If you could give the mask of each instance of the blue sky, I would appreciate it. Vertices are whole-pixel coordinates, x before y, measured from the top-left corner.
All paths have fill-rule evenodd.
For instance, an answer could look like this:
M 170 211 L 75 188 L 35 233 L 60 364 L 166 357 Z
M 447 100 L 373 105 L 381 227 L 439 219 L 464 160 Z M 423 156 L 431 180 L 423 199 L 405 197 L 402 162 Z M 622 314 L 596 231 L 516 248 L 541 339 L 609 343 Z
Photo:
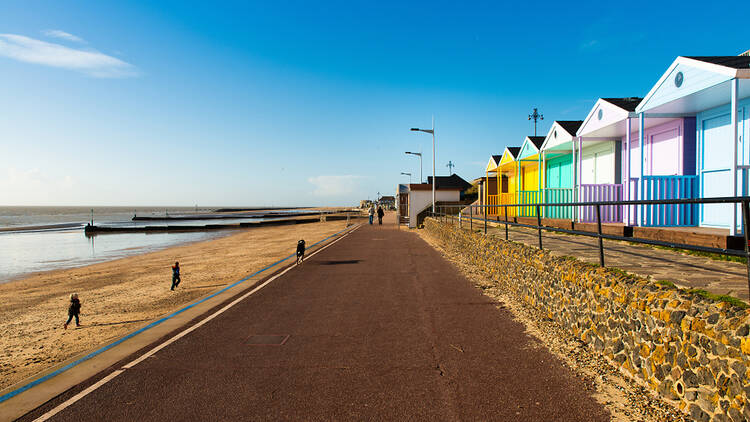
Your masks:
M 526 116 L 537 106 L 545 116 L 538 133 L 545 134 L 553 120 L 583 119 L 598 97 L 643 96 L 677 55 L 735 55 L 750 48 L 750 35 L 744 25 L 730 25 L 726 9 L 715 2 L 708 11 L 701 2 L 652 2 L 623 5 L 618 2 L 503 4 L 495 2 L 284 2 L 193 2 L 185 1 L 134 2 L 4 0 L 0 10 L 0 205 L 352 205 L 377 193 L 392 194 L 397 183 L 409 182 L 400 172 L 412 172 L 418 180 L 419 160 L 403 152 L 421 149 L 425 154 L 424 176 L 431 172 L 431 138 L 408 130 L 412 126 L 429 127 L 432 115 L 436 116 L 437 173 L 445 176 L 449 159 L 456 164 L 455 172 L 468 180 L 481 175 L 488 156 L 519 143 L 534 130 Z

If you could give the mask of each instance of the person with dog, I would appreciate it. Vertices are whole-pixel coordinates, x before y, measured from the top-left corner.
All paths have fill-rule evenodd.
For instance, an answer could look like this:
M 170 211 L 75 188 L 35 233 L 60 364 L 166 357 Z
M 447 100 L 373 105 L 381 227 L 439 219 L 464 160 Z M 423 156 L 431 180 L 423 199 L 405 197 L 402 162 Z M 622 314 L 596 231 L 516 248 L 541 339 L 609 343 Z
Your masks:
M 305 241 L 301 239 L 298 242 L 296 250 L 297 262 L 296 260 L 297 265 L 301 264 L 302 263 L 304 259 L 305 249 Z

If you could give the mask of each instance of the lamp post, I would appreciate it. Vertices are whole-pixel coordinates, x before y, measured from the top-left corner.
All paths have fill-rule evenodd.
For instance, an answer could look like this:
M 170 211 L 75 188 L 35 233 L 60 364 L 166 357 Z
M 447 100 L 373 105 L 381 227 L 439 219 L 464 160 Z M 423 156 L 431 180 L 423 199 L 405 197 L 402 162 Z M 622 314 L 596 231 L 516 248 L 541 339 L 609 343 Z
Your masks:
M 528 116 L 528 120 L 534 120 L 534 136 L 537 136 L 537 120 L 543 120 L 543 114 L 539 113 L 537 108 L 533 108 L 533 113 Z
M 420 161 L 420 179 L 419 183 L 422 183 L 423 179 L 422 172 L 423 165 L 422 167 L 422 153 L 412 152 L 407 151 L 405 154 L 410 155 L 414 155 L 419 157 Z
M 435 214 L 435 188 L 436 184 L 435 171 L 435 144 L 434 121 L 434 115 L 432 121 L 432 128 L 430 129 L 411 128 L 411 131 L 416 131 L 428 133 L 432 135 L 432 144 L 433 160 L 432 165 L 433 169 L 432 190 L 432 213 Z
M 411 178 L 412 174 L 407 172 L 402 172 L 399 174 L 404 175 L 405 175 L 409 176 L 410 180 L 409 184 L 411 184 Z

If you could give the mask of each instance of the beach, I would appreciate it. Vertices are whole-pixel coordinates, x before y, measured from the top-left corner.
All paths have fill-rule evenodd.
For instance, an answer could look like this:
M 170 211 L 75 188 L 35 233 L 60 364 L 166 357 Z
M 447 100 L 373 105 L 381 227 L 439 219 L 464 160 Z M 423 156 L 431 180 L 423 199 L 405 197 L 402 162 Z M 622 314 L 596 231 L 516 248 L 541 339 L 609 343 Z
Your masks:
M 344 229 L 346 220 L 307 224 L 250 228 L 222 238 L 173 247 L 157 251 L 77 268 L 39 273 L 0 285 L 0 351 L 0 389 L 6 388 L 45 369 L 133 331 L 155 319 L 213 292 L 293 253 L 298 239 L 305 239 L 309 245 Z M 64 331 L 63 324 L 67 318 L 68 295 L 78 292 L 82 304 L 80 329 L 73 324 Z M 175 291 L 171 291 L 171 264 L 180 261 L 182 283 Z

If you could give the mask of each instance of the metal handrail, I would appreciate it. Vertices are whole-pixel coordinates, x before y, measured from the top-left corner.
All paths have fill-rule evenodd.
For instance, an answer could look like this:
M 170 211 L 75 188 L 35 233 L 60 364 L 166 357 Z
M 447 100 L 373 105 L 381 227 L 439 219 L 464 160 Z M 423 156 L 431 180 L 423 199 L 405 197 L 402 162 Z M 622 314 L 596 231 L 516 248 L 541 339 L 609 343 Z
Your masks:
M 538 231 L 539 248 L 543 250 L 542 239 L 542 231 L 549 231 L 598 238 L 599 260 L 600 266 L 605 267 L 603 239 L 623 241 L 640 244 L 644 244 L 733 256 L 746 257 L 748 288 L 750 292 L 750 196 L 648 200 L 607 201 L 589 202 L 555 203 L 525 204 L 469 205 L 441 205 L 437 208 L 442 211 L 431 214 L 435 216 L 454 219 L 457 214 L 447 212 L 452 209 L 459 208 L 459 228 L 465 216 L 461 214 L 461 210 L 468 208 L 470 227 L 473 231 L 473 222 L 477 220 L 484 223 L 484 233 L 487 234 L 487 222 L 505 225 L 505 239 L 509 240 L 508 226 L 534 229 Z M 602 224 L 601 207 L 617 205 L 673 205 L 687 204 L 734 204 L 741 205 L 742 224 L 744 239 L 744 250 L 711 247 L 607 234 L 602 233 Z M 566 229 L 542 225 L 541 207 L 566 207 L 564 206 L 579 207 L 584 206 L 595 207 L 597 232 L 592 232 Z M 508 207 L 524 207 L 535 207 L 537 224 L 527 224 L 509 220 Z M 500 220 L 500 213 L 492 220 L 488 220 L 486 212 L 487 207 L 502 207 L 504 219 Z M 483 219 L 479 214 L 474 212 L 474 208 L 483 209 Z

